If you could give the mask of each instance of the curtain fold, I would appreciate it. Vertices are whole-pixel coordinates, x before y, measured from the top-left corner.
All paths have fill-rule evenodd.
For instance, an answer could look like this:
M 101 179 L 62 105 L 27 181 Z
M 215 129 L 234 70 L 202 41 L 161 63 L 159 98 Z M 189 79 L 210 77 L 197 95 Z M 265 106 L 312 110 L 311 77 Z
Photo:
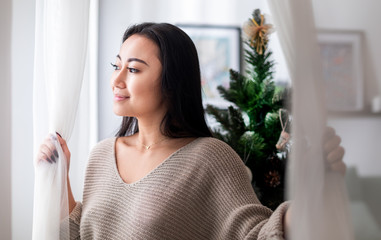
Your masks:
M 350 219 L 347 195 L 343 178 L 339 173 L 330 172 L 325 165 L 323 147 L 323 137 L 326 127 L 326 114 L 323 87 L 323 76 L 315 26 L 312 4 L 311 0 L 270 0 L 269 4 L 285 57 L 292 82 L 292 108 L 293 124 L 292 133 L 294 141 L 288 168 L 288 196 L 292 201 L 290 239 L 300 240 L 337 239 L 353 239 L 353 231 Z
M 68 232 L 68 227 L 62 226 L 68 223 L 67 219 L 68 213 L 67 184 L 67 167 L 66 160 L 55 134 L 56 131 L 67 141 L 69 140 L 73 129 L 77 110 L 85 64 L 86 57 L 89 15 L 89 0 L 36 0 L 35 50 L 33 94 L 34 153 L 35 157 L 39 147 L 45 137 L 50 133 L 50 137 L 58 152 L 58 160 L 54 163 L 35 159 L 34 163 L 35 169 L 35 178 L 33 222 L 33 239 L 59 239 L 60 233 L 60 228 L 64 227 Z

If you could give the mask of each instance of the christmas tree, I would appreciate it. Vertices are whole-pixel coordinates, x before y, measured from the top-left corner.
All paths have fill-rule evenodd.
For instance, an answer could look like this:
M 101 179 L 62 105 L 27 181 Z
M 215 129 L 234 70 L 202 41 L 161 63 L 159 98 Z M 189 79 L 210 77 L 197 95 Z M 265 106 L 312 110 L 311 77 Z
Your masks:
M 213 130 L 215 136 L 229 144 L 239 155 L 252 172 L 253 177 L 252 184 L 261 203 L 274 210 L 284 199 L 285 177 L 285 168 L 288 152 L 289 117 L 285 108 L 288 91 L 276 86 L 273 81 L 274 63 L 271 59 L 272 53 L 268 48 L 268 36 L 273 28 L 270 24 L 266 24 L 264 17 L 257 8 L 244 27 L 244 31 L 249 38 L 243 42 L 246 46 L 245 55 L 245 60 L 248 66 L 245 75 L 230 69 L 230 88 L 218 87 L 219 92 L 224 99 L 233 104 L 226 109 L 221 109 L 214 106 L 208 105 L 205 111 L 216 119 L 220 126 Z

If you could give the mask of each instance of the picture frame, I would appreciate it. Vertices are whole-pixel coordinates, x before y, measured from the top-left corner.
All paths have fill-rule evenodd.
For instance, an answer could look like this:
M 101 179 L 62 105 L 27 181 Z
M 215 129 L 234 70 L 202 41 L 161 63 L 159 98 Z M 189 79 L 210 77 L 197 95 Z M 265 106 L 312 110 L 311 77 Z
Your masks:
M 362 43 L 363 33 L 359 31 L 345 31 L 341 30 L 337 31 L 331 30 L 318 30 L 318 42 L 322 59 L 322 67 L 324 80 L 325 82 L 327 110 L 333 112 L 356 112 L 364 110 L 364 89 L 363 68 Z
M 204 106 L 210 104 L 222 108 L 228 107 L 231 103 L 223 99 L 216 88 L 221 85 L 228 88 L 230 80 L 229 69 L 233 69 L 237 71 L 241 71 L 241 31 L 240 27 L 230 26 L 208 25 L 178 24 L 176 25 L 188 34 L 195 44 L 197 50 L 200 63 L 202 89 L 203 93 L 203 102 Z

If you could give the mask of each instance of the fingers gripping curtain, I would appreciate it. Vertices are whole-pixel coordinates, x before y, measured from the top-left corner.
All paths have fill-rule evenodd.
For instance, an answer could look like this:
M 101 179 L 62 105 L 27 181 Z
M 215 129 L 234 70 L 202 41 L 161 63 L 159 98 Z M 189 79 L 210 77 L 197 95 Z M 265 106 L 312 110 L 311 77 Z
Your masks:
M 323 75 L 318 47 L 311 0 L 270 0 L 269 4 L 288 66 L 293 85 L 292 107 L 293 125 L 293 135 L 294 141 L 288 173 L 288 196 L 292 199 L 291 216 L 291 239 L 300 240 L 308 239 L 312 240 L 325 239 L 353 239 L 353 232 L 350 221 L 346 191 L 343 178 L 340 174 L 327 171 L 325 165 L 323 149 L 323 134 L 326 128 L 326 115 L 322 83 Z
M 33 231 L 33 239 L 43 240 L 60 239 L 60 228 L 69 231 L 67 226 L 62 226 L 68 223 L 67 174 L 66 160 L 59 143 L 54 136 L 56 132 L 60 133 L 65 140 L 69 140 L 74 124 L 79 98 L 84 70 L 87 45 L 89 6 L 89 0 L 36 0 L 35 46 L 33 104 L 34 132 L 34 153 L 35 157 L 41 142 L 49 133 L 53 133 L 52 142 L 55 146 L 59 155 L 56 163 L 51 163 L 38 159 L 34 159 L 35 173 Z M 62 235 L 69 236 L 68 231 Z

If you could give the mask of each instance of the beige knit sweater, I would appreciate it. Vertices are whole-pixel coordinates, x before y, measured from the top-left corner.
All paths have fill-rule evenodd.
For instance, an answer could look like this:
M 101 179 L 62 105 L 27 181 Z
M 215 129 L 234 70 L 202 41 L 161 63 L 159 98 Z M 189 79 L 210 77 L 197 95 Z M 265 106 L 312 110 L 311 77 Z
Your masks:
M 228 145 L 221 141 L 213 138 L 199 138 L 183 147 L 174 153 L 147 175 L 133 184 L 126 184 L 121 178 L 116 167 L 115 154 L 115 138 L 110 138 L 99 143 L 91 152 L 86 172 L 82 204 L 78 202 L 75 208 L 70 215 L 70 239 L 140 239 L 144 240 L 157 239 L 190 239 L 194 240 L 203 239 L 221 240 L 246 239 L 283 239 L 282 219 L 288 204 L 283 204 L 274 212 L 261 205 L 256 196 L 249 181 L 243 162 L 235 152 Z

